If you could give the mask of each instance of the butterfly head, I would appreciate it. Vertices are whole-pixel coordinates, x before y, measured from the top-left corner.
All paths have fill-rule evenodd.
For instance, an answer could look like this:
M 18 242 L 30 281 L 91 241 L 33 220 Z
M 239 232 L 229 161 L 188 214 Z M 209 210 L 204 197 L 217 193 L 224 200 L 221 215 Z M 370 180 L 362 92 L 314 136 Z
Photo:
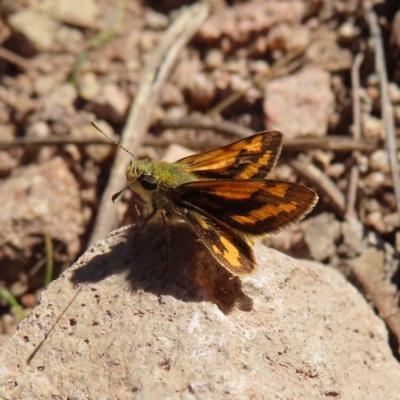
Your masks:
M 157 190 L 159 185 L 159 180 L 154 171 L 154 165 L 152 161 L 148 160 L 139 160 L 135 159 L 128 164 L 126 168 L 126 174 L 127 182 L 125 186 L 122 190 L 112 196 L 114 202 L 126 188 L 130 188 L 134 192 L 140 195 L 146 202 L 151 207 L 152 201 L 153 192 Z
M 149 160 L 133 160 L 127 165 L 126 170 L 127 186 L 133 190 L 137 192 L 138 187 L 145 191 L 152 192 L 158 188 L 158 178 L 155 174 L 153 162 Z

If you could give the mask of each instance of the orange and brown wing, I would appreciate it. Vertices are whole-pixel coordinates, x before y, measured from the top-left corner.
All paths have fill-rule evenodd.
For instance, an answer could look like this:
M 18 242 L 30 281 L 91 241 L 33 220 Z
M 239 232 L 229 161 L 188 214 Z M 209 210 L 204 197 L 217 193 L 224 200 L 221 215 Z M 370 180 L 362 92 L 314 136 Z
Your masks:
M 240 276 L 250 274 L 256 270 L 256 261 L 252 250 L 246 238 L 241 236 L 228 227 L 220 223 L 216 220 L 204 214 L 200 211 L 191 210 L 189 207 L 181 215 L 192 228 L 211 253 L 219 263 L 234 275 Z
M 277 232 L 282 228 L 301 219 L 312 210 L 318 199 L 317 193 L 308 188 L 294 183 L 270 180 L 236 181 L 203 181 L 187 183 L 179 186 L 174 194 L 174 201 L 179 205 L 190 209 L 194 209 L 219 221 L 233 229 L 248 235 L 261 235 Z
M 220 180 L 223 179 L 235 180 L 262 179 L 273 169 L 280 154 L 282 145 L 282 133 L 275 131 L 265 131 L 236 142 L 221 148 L 187 157 L 176 162 L 182 167 L 183 172 L 192 173 L 200 178 Z

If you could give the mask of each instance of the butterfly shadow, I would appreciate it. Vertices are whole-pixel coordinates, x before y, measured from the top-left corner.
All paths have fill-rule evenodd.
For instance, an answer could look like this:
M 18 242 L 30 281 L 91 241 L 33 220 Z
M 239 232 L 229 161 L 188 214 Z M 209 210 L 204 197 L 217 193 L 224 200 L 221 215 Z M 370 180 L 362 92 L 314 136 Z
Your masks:
M 169 295 L 185 302 L 194 302 L 209 301 L 217 305 L 221 311 L 227 314 L 235 308 L 244 311 L 251 311 L 253 302 L 243 291 L 241 280 L 226 270 L 215 260 L 202 243 L 187 225 L 180 223 L 168 225 L 169 241 L 167 238 L 164 225 L 157 220 L 153 223 L 149 224 L 144 235 L 141 228 L 133 225 L 119 229 L 104 240 L 95 245 L 93 249 L 106 246 L 104 253 L 96 255 L 85 264 L 72 271 L 71 280 L 73 284 L 94 283 L 100 282 L 113 274 L 124 274 L 132 293 L 140 291 L 150 292 L 158 296 Z

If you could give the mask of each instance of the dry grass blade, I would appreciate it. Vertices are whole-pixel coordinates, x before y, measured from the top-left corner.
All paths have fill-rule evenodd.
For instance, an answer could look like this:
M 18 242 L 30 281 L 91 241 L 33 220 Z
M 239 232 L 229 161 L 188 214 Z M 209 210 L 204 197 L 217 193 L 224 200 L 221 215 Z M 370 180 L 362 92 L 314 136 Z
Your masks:
M 352 69 L 353 103 L 353 136 L 355 140 L 361 140 L 361 121 L 360 98 L 360 81 L 359 70 L 364 58 L 364 54 L 360 53 L 355 57 Z M 360 151 L 354 151 L 353 154 L 354 164 L 351 169 L 350 174 L 348 190 L 348 194 L 345 215 L 345 219 L 357 218 L 357 214 L 355 208 L 359 176 L 359 169 L 357 164 L 357 160 L 360 155 Z

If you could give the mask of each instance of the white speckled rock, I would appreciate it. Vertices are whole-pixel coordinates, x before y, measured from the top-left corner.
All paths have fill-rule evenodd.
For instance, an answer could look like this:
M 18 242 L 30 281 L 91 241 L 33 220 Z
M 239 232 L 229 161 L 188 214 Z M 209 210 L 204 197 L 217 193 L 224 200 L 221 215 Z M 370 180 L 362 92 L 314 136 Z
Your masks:
M 329 397 L 344 399 L 400 399 L 400 368 L 387 343 L 387 333 L 383 323 L 373 312 L 362 297 L 338 272 L 316 263 L 303 263 L 260 245 L 255 248 L 260 267 L 253 276 L 242 279 L 232 279 L 217 265 L 184 224 L 171 228 L 170 265 L 165 273 L 165 239 L 162 227 L 155 225 L 148 229 L 145 240 L 139 248 L 135 245 L 135 229 L 123 227 L 92 247 L 43 294 L 41 304 L 20 324 L 18 332 L 0 350 L 0 397 L 8 399 L 49 398 L 102 399 L 318 399 Z M 28 365 L 27 361 L 64 309 L 65 313 Z

